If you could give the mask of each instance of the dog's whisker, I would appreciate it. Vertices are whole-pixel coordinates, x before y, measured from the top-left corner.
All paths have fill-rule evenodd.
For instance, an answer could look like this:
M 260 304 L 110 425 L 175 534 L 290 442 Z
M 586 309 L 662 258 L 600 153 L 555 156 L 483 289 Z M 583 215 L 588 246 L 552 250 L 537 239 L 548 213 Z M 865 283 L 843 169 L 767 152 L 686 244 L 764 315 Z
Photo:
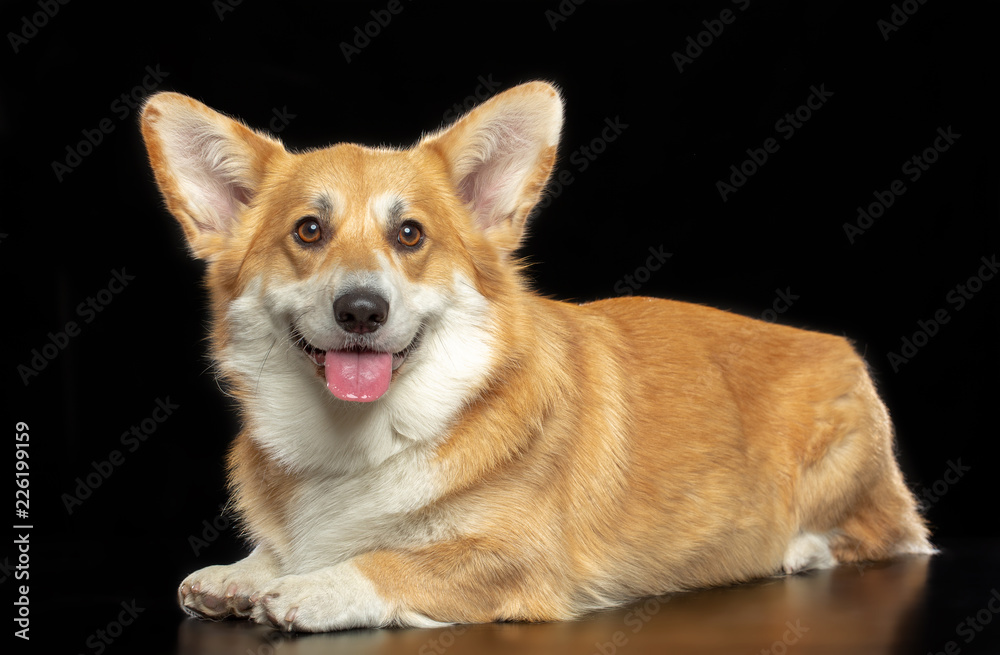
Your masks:
M 270 353 L 278 339 L 275 337 L 272 342 L 265 355 L 258 370 L 257 383 L 255 389 L 255 393 L 259 391 L 260 380 L 265 364 Z

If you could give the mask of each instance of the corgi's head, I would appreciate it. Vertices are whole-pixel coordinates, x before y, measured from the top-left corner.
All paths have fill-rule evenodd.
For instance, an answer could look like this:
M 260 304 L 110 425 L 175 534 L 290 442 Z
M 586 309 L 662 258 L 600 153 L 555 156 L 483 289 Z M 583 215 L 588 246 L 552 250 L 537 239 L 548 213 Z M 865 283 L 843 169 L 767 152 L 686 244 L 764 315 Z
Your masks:
M 168 92 L 152 95 L 142 114 L 142 130 L 157 182 L 194 255 L 206 260 L 215 313 L 215 347 L 223 369 L 243 392 L 269 396 L 268 386 L 311 396 L 320 389 L 329 403 L 387 402 L 400 385 L 417 394 L 455 394 L 452 388 L 489 363 L 489 345 L 498 317 L 489 306 L 518 282 L 509 261 L 553 168 L 562 120 L 562 102 L 554 87 L 533 81 L 495 96 L 443 130 L 426 136 L 410 149 L 369 148 L 346 143 L 302 153 L 289 152 L 277 141 L 182 95 Z M 300 377 L 313 387 L 298 387 Z

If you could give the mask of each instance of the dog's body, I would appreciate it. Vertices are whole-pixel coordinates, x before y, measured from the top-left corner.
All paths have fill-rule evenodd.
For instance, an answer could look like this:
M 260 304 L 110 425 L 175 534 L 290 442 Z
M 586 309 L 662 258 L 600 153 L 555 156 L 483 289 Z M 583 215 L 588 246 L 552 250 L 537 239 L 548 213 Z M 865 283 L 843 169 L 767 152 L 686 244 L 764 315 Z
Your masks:
M 407 151 L 344 145 L 298 154 L 186 97 L 166 92 L 152 97 L 143 112 L 143 132 L 158 181 L 195 254 L 207 260 L 214 318 L 213 355 L 243 409 L 244 427 L 228 458 L 235 502 L 256 550 L 241 563 L 204 568 L 185 579 L 178 594 L 182 607 L 203 617 L 246 616 L 282 629 L 316 631 L 362 626 L 560 619 L 645 596 L 906 553 L 932 553 L 926 530 L 894 459 L 891 424 L 860 359 L 844 339 L 761 322 L 697 305 L 631 297 L 572 306 L 531 293 L 511 257 L 553 167 L 562 115 L 561 100 L 547 83 L 531 83 L 506 91 Z

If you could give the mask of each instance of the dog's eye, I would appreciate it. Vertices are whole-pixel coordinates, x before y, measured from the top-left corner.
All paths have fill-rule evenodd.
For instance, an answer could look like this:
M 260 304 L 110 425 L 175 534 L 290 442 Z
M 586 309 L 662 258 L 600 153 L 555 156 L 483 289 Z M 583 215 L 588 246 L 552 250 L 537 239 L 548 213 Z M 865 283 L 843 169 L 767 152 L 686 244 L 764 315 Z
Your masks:
M 397 239 L 400 244 L 406 247 L 411 248 L 419 245 L 423 237 L 423 233 L 417 224 L 410 222 L 406 222 L 400 227 Z
M 302 243 L 311 244 L 318 242 L 322 237 L 322 230 L 318 220 L 311 217 L 307 217 L 300 220 L 297 224 L 294 234 Z

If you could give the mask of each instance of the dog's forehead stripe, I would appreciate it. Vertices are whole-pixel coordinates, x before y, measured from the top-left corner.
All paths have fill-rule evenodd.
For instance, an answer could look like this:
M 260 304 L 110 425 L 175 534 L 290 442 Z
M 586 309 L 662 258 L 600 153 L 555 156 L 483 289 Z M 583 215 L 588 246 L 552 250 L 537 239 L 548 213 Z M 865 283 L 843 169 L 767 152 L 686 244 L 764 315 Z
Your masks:
M 407 202 L 396 193 L 387 192 L 373 195 L 367 201 L 367 212 L 369 217 L 388 227 L 398 224 L 408 209 Z M 352 211 L 341 200 L 335 191 L 320 191 L 308 205 L 318 217 L 329 220 L 344 219 L 343 213 Z
M 387 192 L 371 196 L 369 203 L 369 208 L 373 218 L 383 223 L 386 227 L 390 227 L 398 223 L 401 219 L 406 209 L 406 202 L 396 193 Z

